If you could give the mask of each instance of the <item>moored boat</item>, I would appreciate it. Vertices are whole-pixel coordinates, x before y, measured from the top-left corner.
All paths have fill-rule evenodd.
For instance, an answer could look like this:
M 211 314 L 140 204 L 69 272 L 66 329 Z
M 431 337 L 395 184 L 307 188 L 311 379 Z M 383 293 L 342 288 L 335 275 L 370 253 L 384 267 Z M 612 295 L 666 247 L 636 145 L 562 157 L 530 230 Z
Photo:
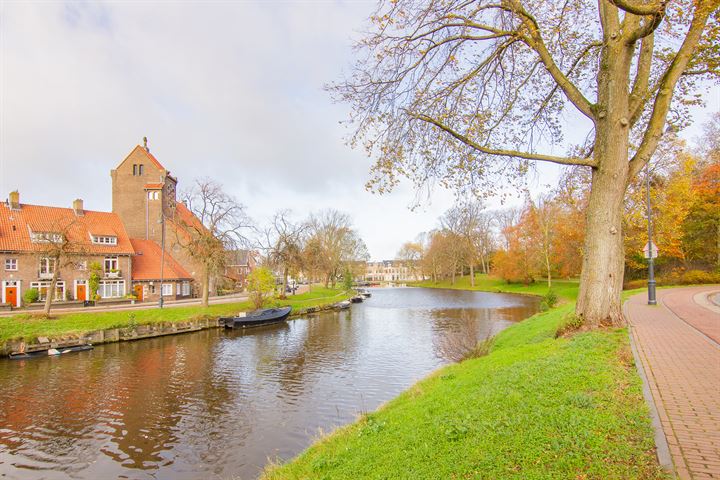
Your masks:
M 371 293 L 366 290 L 358 290 L 358 294 L 364 298 L 365 299 L 369 298 L 372 296 Z
M 46 350 L 40 350 L 29 352 L 13 352 L 9 354 L 9 358 L 15 360 L 35 358 L 51 356 L 56 356 L 68 353 L 82 351 L 92 350 L 94 347 L 90 344 L 86 344 L 84 345 L 80 345 L 56 348 L 50 348 Z
M 350 308 L 351 304 L 351 301 L 349 300 L 344 300 L 335 304 L 335 307 L 341 309 L 346 309 Z
M 247 313 L 243 316 L 239 315 L 234 317 L 221 317 L 220 320 L 226 328 L 248 328 L 255 327 L 277 323 L 285 321 L 291 312 L 292 307 L 284 307 L 282 308 L 262 309 Z
M 350 299 L 350 302 L 355 303 L 359 303 L 363 302 L 364 299 L 365 298 L 359 295 L 358 295 L 356 296 L 355 296 Z

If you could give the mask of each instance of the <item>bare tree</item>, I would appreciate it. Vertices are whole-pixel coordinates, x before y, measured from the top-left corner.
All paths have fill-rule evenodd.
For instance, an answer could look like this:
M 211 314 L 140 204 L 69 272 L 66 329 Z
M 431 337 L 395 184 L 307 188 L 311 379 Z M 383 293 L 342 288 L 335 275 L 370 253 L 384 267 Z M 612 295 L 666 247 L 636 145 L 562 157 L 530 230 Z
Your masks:
M 270 225 L 264 232 L 264 240 L 261 246 L 267 253 L 268 263 L 279 270 L 282 274 L 282 297 L 287 290 L 288 277 L 291 272 L 296 273 L 302 268 L 302 262 L 303 238 L 309 227 L 306 223 L 292 221 L 292 213 L 288 210 L 279 210 L 274 216 Z
M 252 226 L 244 206 L 233 197 L 225 192 L 220 184 L 210 179 L 198 179 L 190 189 L 181 193 L 182 201 L 192 215 L 183 215 L 176 212 L 172 220 L 177 227 L 176 231 L 177 241 L 187 254 L 202 267 L 202 306 L 208 306 L 211 276 L 218 274 L 224 265 L 227 251 L 248 243 L 244 233 Z
M 36 247 L 36 254 L 39 260 L 41 269 L 45 269 L 45 273 L 52 272 L 50 285 L 46 293 L 44 312 L 46 316 L 50 314 L 53 299 L 57 287 L 60 271 L 64 268 L 75 264 L 74 260 L 85 252 L 84 243 L 76 239 L 77 235 L 72 235 L 72 229 L 76 224 L 76 220 L 67 218 L 56 221 L 47 232 L 32 232 L 32 240 Z
M 499 185 L 519 184 L 536 160 L 592 169 L 591 191 L 587 209 L 587 236 L 576 314 L 592 327 L 602 323 L 622 324 L 620 301 L 624 264 L 622 222 L 626 186 L 648 162 L 662 136 L 667 120 L 679 125 L 700 79 L 719 77 L 717 44 L 720 34 L 716 0 L 574 0 L 568 1 L 476 0 L 395 0 L 382 3 L 372 19 L 373 29 L 357 45 L 361 55 L 351 78 L 332 87 L 335 97 L 352 105 L 351 119 L 357 128 L 351 140 L 377 158 L 370 186 L 382 194 L 397 184 L 399 175 L 411 177 L 420 189 L 440 180 L 441 184 L 480 196 L 499 191 Z M 573 129 L 587 125 L 586 141 L 563 155 L 539 153 L 539 148 L 563 144 L 563 117 L 569 109 L 582 120 L 573 120 Z M 674 91 L 684 94 L 671 107 Z
M 339 275 L 345 266 L 351 267 L 351 263 L 361 260 L 366 260 L 370 257 L 363 241 L 352 227 L 352 222 L 348 215 L 335 210 L 329 209 L 312 216 L 310 223 L 310 243 L 313 256 L 313 262 L 319 270 L 323 272 L 325 286 L 334 285 Z

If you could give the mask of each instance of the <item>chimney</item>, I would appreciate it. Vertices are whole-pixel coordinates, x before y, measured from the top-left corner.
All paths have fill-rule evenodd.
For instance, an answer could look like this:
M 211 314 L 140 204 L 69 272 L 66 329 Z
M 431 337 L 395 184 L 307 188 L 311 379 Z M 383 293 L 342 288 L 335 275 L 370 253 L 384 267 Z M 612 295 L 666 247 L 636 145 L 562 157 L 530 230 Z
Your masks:
M 15 191 L 10 192 L 8 202 L 9 206 L 11 210 L 20 210 L 19 194 L 18 190 L 13 190 Z
M 147 137 L 143 137 L 143 147 L 148 153 L 149 151 L 149 149 L 147 145 Z
M 83 204 L 83 200 L 81 199 L 75 199 L 73 202 L 72 207 L 76 216 L 83 216 L 84 214 Z

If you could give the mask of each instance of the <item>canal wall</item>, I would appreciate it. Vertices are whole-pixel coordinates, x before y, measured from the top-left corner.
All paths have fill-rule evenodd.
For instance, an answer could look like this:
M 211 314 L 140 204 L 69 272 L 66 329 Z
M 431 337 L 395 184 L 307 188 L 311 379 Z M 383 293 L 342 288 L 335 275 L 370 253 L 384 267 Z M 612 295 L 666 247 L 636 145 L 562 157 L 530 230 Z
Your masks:
M 0 357 L 6 357 L 15 352 L 23 351 L 27 353 L 47 350 L 53 348 L 61 348 L 87 344 L 97 345 L 107 343 L 130 341 L 198 331 L 211 328 L 217 328 L 222 326 L 218 317 L 205 317 L 179 322 L 161 322 L 146 324 L 131 324 L 122 327 L 90 331 L 77 334 L 69 334 L 56 337 L 38 337 L 31 341 L 19 340 L 10 340 L 0 344 Z M 336 304 L 330 304 L 298 309 L 293 311 L 289 318 L 295 318 L 308 314 L 337 309 Z

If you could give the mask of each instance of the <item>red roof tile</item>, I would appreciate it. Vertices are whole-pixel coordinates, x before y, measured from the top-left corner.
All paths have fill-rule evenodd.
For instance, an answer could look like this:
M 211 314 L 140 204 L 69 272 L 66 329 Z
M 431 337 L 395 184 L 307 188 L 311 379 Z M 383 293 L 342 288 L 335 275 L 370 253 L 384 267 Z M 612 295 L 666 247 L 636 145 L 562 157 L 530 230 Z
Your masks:
M 132 280 L 160 280 L 160 267 L 162 255 L 161 247 L 154 240 L 134 239 L 129 239 L 137 254 L 132 258 Z M 170 280 L 189 280 L 193 277 L 166 251 L 164 257 L 163 279 Z
M 45 206 L 22 204 L 20 210 L 11 210 L 8 205 L 3 203 L 0 207 L 0 251 L 35 252 L 44 250 L 43 244 L 31 242 L 31 232 L 44 233 L 65 233 L 79 252 L 90 254 L 119 254 L 126 255 L 135 253 L 120 217 L 113 213 L 84 210 L 84 215 L 76 216 L 73 209 Z M 117 245 L 99 244 L 92 244 L 91 235 L 117 237 Z
M 161 183 L 147 183 L 149 184 L 145 184 L 144 187 L 146 189 L 162 189 L 164 185 Z

